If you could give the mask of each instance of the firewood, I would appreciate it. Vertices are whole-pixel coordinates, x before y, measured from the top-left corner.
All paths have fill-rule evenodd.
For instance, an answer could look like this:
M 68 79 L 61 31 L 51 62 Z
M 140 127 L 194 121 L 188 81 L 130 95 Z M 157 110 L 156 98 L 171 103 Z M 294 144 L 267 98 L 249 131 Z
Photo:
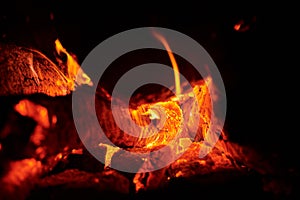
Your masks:
M 0 96 L 17 95 L 28 95 L 38 93 L 46 94 L 53 97 L 56 96 L 63 96 L 71 93 L 75 88 L 75 76 L 80 67 L 76 62 L 75 71 L 70 72 L 69 67 L 75 68 L 72 66 L 68 66 L 62 62 L 57 63 L 57 64 L 50 60 L 46 55 L 35 49 L 9 44 L 0 44 L 0 89 Z

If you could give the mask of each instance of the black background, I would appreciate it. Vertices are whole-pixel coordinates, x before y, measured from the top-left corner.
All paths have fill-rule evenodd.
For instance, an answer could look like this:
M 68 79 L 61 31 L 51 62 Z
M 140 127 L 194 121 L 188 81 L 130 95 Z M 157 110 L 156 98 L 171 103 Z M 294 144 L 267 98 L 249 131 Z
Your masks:
M 69 51 L 75 53 L 81 63 L 90 51 L 103 40 L 117 33 L 133 28 L 148 26 L 158 26 L 176 30 L 190 36 L 201 44 L 211 56 L 217 65 L 223 78 L 228 99 L 227 114 L 225 129 L 231 140 L 239 143 L 252 145 L 266 152 L 279 153 L 283 163 L 296 164 L 298 142 L 297 135 L 298 115 L 296 107 L 297 103 L 297 73 L 292 72 L 299 66 L 297 59 L 299 50 L 297 44 L 297 18 L 292 11 L 282 7 L 278 10 L 269 7 L 263 8 L 257 7 L 248 9 L 248 4 L 240 5 L 236 3 L 234 11 L 223 8 L 227 12 L 219 13 L 216 6 L 206 7 L 202 4 L 191 4 L 187 6 L 176 3 L 167 7 L 153 2 L 144 2 L 140 4 L 123 6 L 116 2 L 109 6 L 98 2 L 93 3 L 86 1 L 79 2 L 55 1 L 9 1 L 1 5 L 0 16 L 0 36 L 2 42 L 10 42 L 36 48 L 52 58 L 54 41 L 57 37 Z M 249 26 L 249 30 L 243 32 L 235 31 L 233 26 L 241 20 L 244 20 L 246 26 Z M 52 21 L 50 15 L 54 16 Z

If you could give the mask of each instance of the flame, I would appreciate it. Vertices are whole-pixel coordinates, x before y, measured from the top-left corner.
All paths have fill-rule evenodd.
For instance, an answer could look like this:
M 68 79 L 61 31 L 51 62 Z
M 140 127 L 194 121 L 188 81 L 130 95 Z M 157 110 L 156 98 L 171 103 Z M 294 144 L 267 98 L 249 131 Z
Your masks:
M 168 131 L 164 131 L 162 127 L 159 132 L 153 136 L 146 138 L 144 138 L 145 148 L 154 149 L 168 144 L 177 155 L 182 155 L 175 162 L 170 165 L 174 172 L 168 179 L 173 178 L 188 177 L 198 173 L 194 171 L 190 172 L 188 167 L 193 163 L 197 166 L 207 168 L 214 170 L 224 167 L 228 168 L 232 167 L 231 157 L 224 147 L 224 145 L 215 138 L 216 134 L 211 132 L 211 123 L 218 123 L 218 119 L 216 119 L 212 112 L 212 100 L 217 98 L 212 78 L 208 77 L 203 80 L 193 83 L 194 86 L 191 91 L 186 91 L 181 95 L 182 97 L 180 103 L 174 98 L 172 97 L 164 102 L 159 102 L 152 104 L 142 104 L 140 109 L 134 110 L 135 121 L 144 121 L 143 114 L 153 115 L 154 118 L 161 118 L 160 112 L 154 112 L 154 114 L 149 111 L 145 113 L 146 107 L 150 110 L 152 105 L 163 105 L 169 109 L 164 109 L 164 113 L 173 113 L 168 115 L 167 119 L 164 126 Z M 149 174 L 143 173 L 137 173 L 133 180 L 136 188 L 136 192 L 153 187 L 152 175 L 157 172 L 149 172 Z M 174 144 L 170 145 L 170 142 L 178 131 L 184 131 L 189 134 L 189 130 L 194 130 L 198 130 L 195 138 L 191 138 L 186 134 L 181 134 L 185 137 L 179 138 L 178 144 Z M 208 149 L 210 153 L 206 157 L 202 158 L 199 157 L 199 152 L 203 149 Z M 182 126 L 182 121 L 177 120 L 183 118 L 183 116 L 187 117 L 186 125 Z M 157 181 L 165 176 L 159 175 L 155 179 Z M 224 131 L 220 132 L 225 139 Z M 218 141 L 213 147 L 214 141 Z M 196 99 L 196 103 L 191 99 Z M 143 122 L 139 122 L 138 124 L 143 124 Z M 175 111 L 179 108 L 178 112 Z
M 141 130 L 140 136 L 134 143 L 136 148 L 142 148 L 150 150 L 157 147 L 162 145 L 166 145 L 173 140 L 176 135 L 180 132 L 183 122 L 183 116 L 182 111 L 178 103 L 174 101 L 168 101 L 164 102 L 159 102 L 151 104 L 143 104 L 137 107 L 137 109 L 130 110 L 133 121 L 134 121 L 141 126 L 145 126 Z M 147 126 L 151 120 L 148 119 L 158 119 L 159 122 L 149 125 L 151 126 Z
M 173 53 L 167 41 L 163 36 L 156 32 L 153 32 L 154 36 L 163 44 L 168 53 L 170 60 L 171 61 L 174 72 L 175 84 L 176 92 L 176 96 L 180 95 L 181 94 L 180 77 L 179 69 Z
M 154 31 L 154 36 L 162 43 L 167 50 L 174 70 L 175 84 L 176 88 L 176 97 L 166 97 L 165 101 L 158 102 L 149 104 L 145 103 L 140 104 L 136 109 L 130 109 L 131 118 L 129 119 L 122 117 L 123 110 L 120 108 L 120 115 L 115 117 L 119 117 L 125 127 L 128 123 L 125 121 L 132 120 L 142 128 L 139 137 L 135 138 L 126 135 L 124 139 L 128 146 L 135 148 L 129 149 L 129 151 L 135 151 L 140 149 L 152 151 L 161 146 L 167 145 L 180 133 L 188 135 L 189 130 L 199 130 L 197 134 L 197 140 L 205 138 L 208 141 L 214 141 L 213 138 L 209 138 L 211 134 L 207 134 L 210 128 L 212 107 L 211 102 L 211 97 L 216 98 L 208 92 L 213 90 L 209 87 L 212 87 L 212 79 L 209 77 L 194 84 L 192 91 L 186 91 L 181 95 L 181 89 L 179 71 L 177 63 L 169 45 L 164 37 Z M 191 139 L 187 137 L 180 140 L 180 144 L 176 151 L 179 154 L 185 151 L 194 138 Z M 119 145 L 121 141 L 117 141 L 113 135 L 111 139 L 115 144 Z M 157 120 L 158 122 L 149 126 L 151 120 Z M 183 122 L 187 122 L 187 129 L 183 124 Z M 189 110 L 189 113 L 183 113 L 184 110 Z M 188 119 L 184 120 L 184 116 L 189 116 Z M 126 127 L 130 130 L 135 131 L 130 127 Z M 180 102 L 177 97 L 180 94 Z M 183 126 L 186 130 L 182 130 Z M 107 157 L 111 158 L 111 155 Z M 159 127 L 162 123 L 163 125 Z
M 177 134 L 182 131 L 181 129 L 183 121 L 183 114 L 179 104 L 179 102 L 172 100 L 168 101 L 167 98 L 165 102 L 159 102 L 152 104 L 143 104 L 135 109 L 131 109 L 130 112 L 132 120 L 138 125 L 143 127 L 140 134 L 134 146 L 138 148 L 152 149 L 158 146 L 163 145 L 167 145 L 171 141 L 172 141 Z M 175 86 L 176 92 L 176 97 L 177 97 L 181 94 L 180 75 L 178 66 L 174 55 L 166 39 L 160 34 L 156 32 L 153 32 L 154 36 L 161 42 L 167 51 L 174 71 Z M 159 120 L 158 124 L 152 126 L 148 126 L 151 120 Z M 149 137 L 146 137 L 152 133 L 154 134 Z M 159 124 L 164 124 L 159 128 Z M 177 100 L 177 98 L 173 98 Z
M 87 85 L 92 86 L 93 84 L 89 76 L 86 74 L 84 72 L 80 66 L 77 62 L 67 51 L 62 45 L 60 41 L 57 39 L 56 38 L 55 44 L 56 50 L 59 56 L 60 55 L 63 53 L 67 56 L 67 64 L 66 62 L 67 68 L 67 72 L 70 79 L 72 79 L 68 81 L 75 81 L 79 85 L 83 85 L 83 84 Z
M 198 173 L 191 165 L 197 167 L 205 169 L 200 173 L 208 169 L 217 170 L 219 166 L 228 168 L 232 166 L 232 157 L 228 152 L 223 144 L 218 139 L 221 132 L 222 139 L 226 139 L 222 125 L 218 126 L 220 120 L 214 115 L 212 102 L 218 99 L 218 92 L 213 82 L 213 79 L 209 76 L 190 84 L 184 82 L 181 86 L 180 79 L 179 69 L 174 56 L 166 39 L 158 33 L 154 32 L 154 36 L 161 42 L 167 51 L 173 67 L 174 73 L 176 94 L 170 97 L 170 94 L 164 93 L 160 99 L 163 100 L 153 103 L 145 103 L 142 99 L 136 108 L 129 108 L 130 116 L 123 114 L 127 106 L 121 108 L 117 116 L 113 116 L 103 109 L 101 111 L 101 117 L 108 123 L 102 128 L 107 129 L 107 136 L 116 146 L 125 147 L 128 151 L 145 153 L 144 152 L 154 151 L 167 145 L 173 153 L 180 157 L 168 166 L 162 169 L 151 172 L 143 172 L 143 168 L 148 168 L 149 162 L 145 162 L 145 165 L 140 167 L 140 172 L 136 173 L 133 179 L 135 185 L 136 193 L 137 191 L 157 186 L 164 176 L 166 181 L 172 178 L 187 177 Z M 134 137 L 127 133 L 115 129 L 114 125 L 110 125 L 111 120 L 116 120 L 114 117 L 121 121 L 123 126 L 132 126 L 128 121 L 132 120 L 141 127 L 138 137 Z M 106 147 L 105 163 L 105 167 L 110 166 L 112 157 L 121 148 L 100 143 L 98 147 Z M 199 156 L 202 150 L 210 153 L 203 157 Z M 165 176 L 164 170 L 168 170 L 172 173 L 166 177 Z M 174 143 L 173 141 L 180 132 L 180 137 L 178 141 Z M 134 128 L 126 127 L 128 132 L 135 131 Z M 185 85 L 192 85 L 192 88 L 185 89 Z M 151 100 L 151 95 L 146 98 Z

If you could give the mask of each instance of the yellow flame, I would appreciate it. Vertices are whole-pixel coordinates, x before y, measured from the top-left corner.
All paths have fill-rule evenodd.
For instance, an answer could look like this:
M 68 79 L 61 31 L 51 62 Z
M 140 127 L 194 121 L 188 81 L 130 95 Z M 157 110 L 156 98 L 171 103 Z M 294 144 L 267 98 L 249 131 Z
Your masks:
M 168 53 L 169 57 L 171 61 L 174 72 L 175 84 L 176 92 L 176 96 L 177 96 L 181 94 L 180 79 L 180 75 L 178 66 L 175 58 L 169 45 L 167 41 L 163 36 L 156 32 L 154 32 L 154 36 L 163 44 Z
M 56 38 L 55 44 L 56 50 L 59 55 L 62 53 L 66 54 L 67 58 L 67 66 L 69 78 L 71 78 L 71 81 L 75 80 L 75 81 L 78 85 L 82 85 L 85 84 L 90 86 L 94 85 L 93 84 L 89 76 L 86 74 L 84 72 L 80 66 L 77 62 L 67 51 L 62 45 L 60 41 L 57 39 Z

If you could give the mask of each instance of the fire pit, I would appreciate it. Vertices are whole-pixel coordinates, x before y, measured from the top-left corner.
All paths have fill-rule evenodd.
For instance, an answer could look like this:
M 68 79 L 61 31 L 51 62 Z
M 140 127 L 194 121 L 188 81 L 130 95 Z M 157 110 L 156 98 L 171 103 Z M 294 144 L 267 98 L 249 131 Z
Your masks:
M 136 91 L 130 100 L 129 108 L 121 98 L 117 99 L 118 103 L 117 114 L 111 111 L 113 86 L 110 81 L 117 79 L 124 68 L 117 72 L 108 70 L 106 77 L 98 83 L 92 81 L 80 66 L 76 52 L 69 52 L 67 46 L 62 44 L 59 39 L 53 39 L 52 44 L 55 48 L 55 54 L 46 54 L 36 48 L 27 47 L 22 44 L 10 44 L 4 43 L 0 45 L 0 89 L 0 108 L 1 112 L 0 133 L 0 199 L 64 199 L 68 198 L 79 199 L 85 198 L 92 199 L 152 199 L 162 195 L 177 199 L 180 196 L 193 197 L 200 194 L 202 198 L 245 198 L 255 198 L 260 197 L 270 199 L 296 197 L 296 193 L 293 186 L 295 179 L 278 176 L 284 170 L 265 154 L 249 145 L 231 141 L 226 128 L 218 127 L 210 133 L 212 124 L 218 124 L 212 109 L 212 99 L 214 94 L 210 93 L 214 87 L 214 80 L 210 77 L 192 77 L 189 84 L 193 87 L 186 90 L 188 83 L 179 81 L 179 72 L 189 76 L 194 73 L 188 69 L 182 71 L 182 66 L 190 64 L 172 52 L 167 39 L 160 35 L 156 35 L 167 51 L 158 51 L 148 50 L 147 57 L 140 52 L 120 58 L 115 64 L 119 67 L 126 65 L 126 59 L 130 60 L 134 57 L 137 62 L 153 59 L 171 65 L 174 72 L 174 85 L 175 95 L 171 90 L 155 85 L 147 86 Z M 104 138 L 96 134 L 98 127 L 86 125 L 84 138 L 80 137 L 72 115 L 72 95 L 84 88 L 86 96 L 76 105 L 82 113 L 90 113 L 96 111 L 97 118 L 106 136 L 115 146 L 105 142 Z M 231 30 L 241 33 L 251 30 L 256 18 L 250 18 L 250 24 L 245 20 L 238 20 Z M 118 122 L 125 125 L 132 121 L 141 127 L 139 137 L 133 136 L 118 127 Z M 150 171 L 144 170 L 164 160 L 172 160 L 175 156 L 174 161 L 163 167 Z M 150 153 L 155 160 L 147 163 L 147 158 L 129 155 L 124 151 L 139 154 Z M 97 152 L 97 156 L 106 162 L 99 162 L 86 146 L 87 142 L 93 148 L 92 152 Z M 112 166 L 119 166 L 132 169 L 136 173 L 117 170 Z M 88 89 L 92 84 L 97 84 L 96 95 Z M 82 122 L 90 119 L 91 115 L 82 115 Z M 167 154 L 155 153 L 162 148 L 166 149 Z M 199 157 L 199 152 L 206 150 L 209 154 Z M 95 100 L 95 107 L 91 106 L 91 100 Z M 126 130 L 134 131 L 129 124 Z M 182 136 L 176 139 L 178 132 Z M 125 115 L 128 110 L 130 115 Z

